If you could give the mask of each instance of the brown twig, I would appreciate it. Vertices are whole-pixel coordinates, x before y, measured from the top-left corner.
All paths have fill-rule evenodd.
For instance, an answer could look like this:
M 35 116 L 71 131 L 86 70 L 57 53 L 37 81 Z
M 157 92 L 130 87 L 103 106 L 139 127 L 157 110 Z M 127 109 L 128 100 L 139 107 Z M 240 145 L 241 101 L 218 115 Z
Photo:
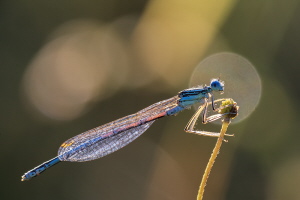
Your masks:
M 236 104 L 232 99 L 228 99 L 223 101 L 221 106 L 224 106 L 225 108 L 220 110 L 221 115 L 222 114 L 229 113 L 224 116 L 224 117 L 221 130 L 220 132 L 220 136 L 218 137 L 217 141 L 210 158 L 209 160 L 203 176 L 202 179 L 199 189 L 198 193 L 197 200 L 202 200 L 203 198 L 204 190 L 210 173 L 217 156 L 220 150 L 223 141 L 225 141 L 224 138 L 225 134 L 230 123 L 233 118 L 237 116 L 238 108 L 239 108 Z

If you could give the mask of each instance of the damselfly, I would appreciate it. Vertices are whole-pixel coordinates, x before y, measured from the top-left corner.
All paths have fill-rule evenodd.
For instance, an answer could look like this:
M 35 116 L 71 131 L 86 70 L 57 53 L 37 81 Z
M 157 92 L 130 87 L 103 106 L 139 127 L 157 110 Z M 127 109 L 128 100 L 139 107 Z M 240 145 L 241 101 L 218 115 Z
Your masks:
M 212 104 L 212 109 L 215 110 L 214 105 L 213 91 L 223 92 L 224 88 L 224 83 L 218 79 L 212 79 L 210 85 L 202 87 L 202 86 L 186 89 L 178 93 L 178 95 L 166 100 L 161 101 L 150 106 L 136 113 L 119 119 L 82 133 L 64 142 L 60 147 L 58 151 L 58 156 L 48 161 L 25 173 L 22 177 L 22 181 L 30 179 L 38 175 L 50 167 L 62 161 L 81 162 L 93 160 L 109 154 L 127 145 L 148 129 L 156 119 L 166 116 L 172 116 L 188 108 L 197 103 L 202 103 L 202 104 L 192 118 L 185 129 L 185 131 L 203 135 L 218 137 L 220 133 L 214 133 L 194 130 L 194 126 L 201 112 L 203 111 L 203 123 L 213 121 L 221 117 L 220 115 L 215 115 L 215 117 L 206 118 L 207 108 L 209 104 Z

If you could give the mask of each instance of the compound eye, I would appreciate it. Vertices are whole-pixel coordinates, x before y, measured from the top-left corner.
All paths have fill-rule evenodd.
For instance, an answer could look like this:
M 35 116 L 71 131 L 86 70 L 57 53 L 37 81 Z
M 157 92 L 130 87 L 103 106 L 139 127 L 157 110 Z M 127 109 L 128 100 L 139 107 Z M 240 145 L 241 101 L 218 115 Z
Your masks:
M 224 86 L 223 83 L 218 80 L 214 79 L 214 81 L 213 79 L 210 85 L 213 90 L 218 91 L 223 91 L 224 90 Z
M 220 83 L 217 81 L 213 81 L 212 83 L 211 81 L 211 86 L 212 88 L 216 88 L 220 87 Z

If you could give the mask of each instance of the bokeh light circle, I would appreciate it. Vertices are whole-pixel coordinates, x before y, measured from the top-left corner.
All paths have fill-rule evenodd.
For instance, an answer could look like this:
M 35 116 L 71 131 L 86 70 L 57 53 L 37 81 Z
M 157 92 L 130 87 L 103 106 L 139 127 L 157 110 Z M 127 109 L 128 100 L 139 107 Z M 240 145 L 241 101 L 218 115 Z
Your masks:
M 205 84 L 209 84 L 211 79 L 220 77 L 221 80 L 225 82 L 225 87 L 224 94 L 220 95 L 215 93 L 214 95 L 215 99 L 222 98 L 230 98 L 234 99 L 240 107 L 239 114 L 237 118 L 233 120 L 233 123 L 240 122 L 246 118 L 254 111 L 258 104 L 261 96 L 262 87 L 260 77 L 255 68 L 248 60 L 241 56 L 237 54 L 227 52 L 214 54 L 208 57 L 201 62 L 199 64 L 195 69 L 190 80 L 190 87 Z
M 23 77 L 22 88 L 27 101 L 29 102 L 33 111 L 50 119 L 61 121 L 72 120 L 78 117 L 90 109 L 94 102 L 107 98 L 119 90 L 126 82 L 128 75 L 130 60 L 127 47 L 118 33 L 112 26 L 97 21 L 87 20 L 76 20 L 67 22 L 56 29 L 50 40 L 46 42 L 42 48 L 38 51 L 29 64 Z

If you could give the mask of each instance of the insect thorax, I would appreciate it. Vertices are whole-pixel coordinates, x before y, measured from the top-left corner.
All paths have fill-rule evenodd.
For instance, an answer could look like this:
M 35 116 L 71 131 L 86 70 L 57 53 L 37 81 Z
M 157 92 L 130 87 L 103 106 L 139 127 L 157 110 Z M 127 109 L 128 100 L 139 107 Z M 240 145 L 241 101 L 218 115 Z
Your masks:
M 203 103 L 203 99 L 205 98 L 209 98 L 208 92 L 209 93 L 211 92 L 211 88 L 206 86 L 206 87 L 200 89 L 194 88 L 184 90 L 180 92 L 179 92 L 178 96 L 180 99 L 178 100 L 178 104 L 183 107 L 188 107 L 193 105 L 196 103 Z

